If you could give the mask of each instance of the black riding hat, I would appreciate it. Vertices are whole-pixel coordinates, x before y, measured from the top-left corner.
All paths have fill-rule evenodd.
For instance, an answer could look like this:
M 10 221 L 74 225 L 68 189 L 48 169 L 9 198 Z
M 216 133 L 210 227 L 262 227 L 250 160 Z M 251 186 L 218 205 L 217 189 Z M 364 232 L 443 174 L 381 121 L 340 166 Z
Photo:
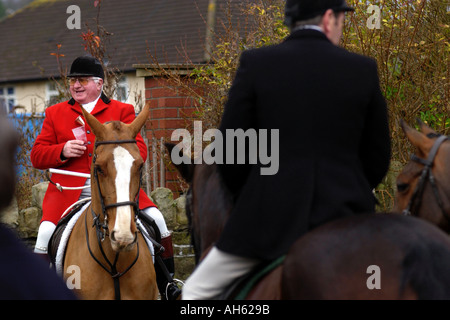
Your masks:
M 348 6 L 345 0 L 287 0 L 285 8 L 285 23 L 288 27 L 292 27 L 295 22 L 309 19 L 320 15 L 325 13 L 329 8 L 336 12 L 350 11 L 354 11 L 354 8 Z
M 93 57 L 89 56 L 83 56 L 76 58 L 73 62 L 71 66 L 70 72 L 66 77 L 96 77 L 104 79 L 104 71 L 100 61 L 99 61 Z

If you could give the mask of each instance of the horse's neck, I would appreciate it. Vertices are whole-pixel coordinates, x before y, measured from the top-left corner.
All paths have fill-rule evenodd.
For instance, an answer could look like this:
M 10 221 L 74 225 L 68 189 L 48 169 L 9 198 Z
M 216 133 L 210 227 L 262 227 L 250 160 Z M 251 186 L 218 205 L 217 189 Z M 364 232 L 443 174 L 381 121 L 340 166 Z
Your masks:
M 216 165 L 211 165 L 202 169 L 206 171 L 203 176 L 206 178 L 203 182 L 204 189 L 201 191 L 203 198 L 199 201 L 203 201 L 203 207 L 204 209 L 199 218 L 201 236 L 203 244 L 202 247 L 204 248 L 208 247 L 218 240 L 219 237 L 228 218 L 233 205 L 232 198 L 222 181 Z

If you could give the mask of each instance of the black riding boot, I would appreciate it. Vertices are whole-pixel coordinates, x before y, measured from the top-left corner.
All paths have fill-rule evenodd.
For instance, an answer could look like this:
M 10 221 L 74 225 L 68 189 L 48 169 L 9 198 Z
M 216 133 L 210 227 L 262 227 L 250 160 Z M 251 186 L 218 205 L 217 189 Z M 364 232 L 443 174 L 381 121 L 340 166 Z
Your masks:
M 172 239 L 171 235 L 161 239 L 161 245 L 165 248 L 164 252 L 156 257 L 155 266 L 157 285 L 161 296 L 161 300 L 177 300 L 181 293 L 181 291 L 176 284 L 173 279 L 175 271 L 173 252 Z

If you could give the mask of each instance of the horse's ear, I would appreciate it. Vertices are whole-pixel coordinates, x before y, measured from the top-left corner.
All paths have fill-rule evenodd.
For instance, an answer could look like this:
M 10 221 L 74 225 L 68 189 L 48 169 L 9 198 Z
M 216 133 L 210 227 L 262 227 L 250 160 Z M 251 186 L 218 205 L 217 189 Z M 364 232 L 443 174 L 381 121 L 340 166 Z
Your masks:
M 419 118 L 416 119 L 416 120 L 420 128 L 421 132 L 425 134 L 426 135 L 437 135 L 437 132 L 432 129 L 428 126 Z
M 421 155 L 427 155 L 429 152 L 433 144 L 433 141 L 426 136 L 425 134 L 414 129 L 407 125 L 405 121 L 401 120 L 400 119 L 400 124 L 405 134 L 408 139 L 412 144 L 414 146 L 423 154 Z
M 132 123 L 128 125 L 131 130 L 132 130 L 133 136 L 134 137 L 136 137 L 145 123 L 148 119 L 150 110 L 150 103 L 148 102 L 143 108 L 142 110 Z
M 183 155 L 181 163 L 176 163 L 172 161 L 173 166 L 174 165 L 185 181 L 189 183 L 192 182 L 193 174 L 194 170 L 194 166 L 191 162 L 191 159 Z M 169 156 L 171 160 L 172 158 L 172 152 L 180 152 L 176 146 L 175 144 L 165 142 L 165 146 L 169 152 Z
M 105 129 L 104 125 L 100 122 L 92 115 L 88 112 L 81 106 L 81 108 L 83 115 L 86 120 L 87 124 L 89 125 L 97 139 L 101 139 L 104 137 L 104 133 Z

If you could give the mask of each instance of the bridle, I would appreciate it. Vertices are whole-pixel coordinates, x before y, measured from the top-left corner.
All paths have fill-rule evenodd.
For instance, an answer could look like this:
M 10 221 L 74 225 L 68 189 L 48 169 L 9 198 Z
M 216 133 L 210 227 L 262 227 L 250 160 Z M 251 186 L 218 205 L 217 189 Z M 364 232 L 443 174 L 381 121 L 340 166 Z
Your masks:
M 100 215 L 95 213 L 91 206 L 91 211 L 94 219 L 94 223 L 105 230 L 102 236 L 102 242 L 106 236 L 107 224 L 107 217 L 106 213 L 107 209 L 114 208 L 122 206 L 131 206 L 135 209 L 135 213 L 139 213 L 139 192 L 141 185 L 142 170 L 141 169 L 140 176 L 138 192 L 136 197 L 136 201 L 129 201 L 119 202 L 107 205 L 105 205 L 103 196 L 101 192 L 99 180 L 98 175 L 98 170 L 95 164 L 97 157 L 95 151 L 99 145 L 118 144 L 137 143 L 137 141 L 133 139 L 129 140 L 122 140 L 100 141 L 95 142 L 94 150 L 93 163 L 94 167 L 93 172 L 94 178 L 97 186 L 97 190 L 99 195 L 102 208 L 102 213 L 104 217 L 105 221 L 102 225 L 99 221 Z M 137 218 L 135 214 L 135 219 Z
M 433 193 L 438 205 L 446 219 L 450 222 L 450 218 L 449 213 L 445 212 L 444 206 L 437 187 L 435 178 L 431 170 L 433 166 L 436 155 L 440 147 L 444 141 L 450 140 L 449 136 L 433 134 L 427 136 L 430 138 L 438 136 L 430 151 L 427 159 L 420 158 L 414 154 L 411 155 L 411 160 L 418 163 L 424 165 L 418 183 L 410 200 L 407 207 L 403 210 L 402 214 L 407 216 L 412 215 L 412 212 L 417 212 L 422 204 L 422 197 L 425 187 L 427 181 L 429 181 L 432 188 Z
M 93 253 L 91 250 L 89 242 L 89 235 L 87 225 L 87 213 L 85 216 L 85 230 L 87 246 L 91 256 L 104 270 L 110 274 L 114 281 L 115 297 L 116 300 L 120 300 L 120 287 L 119 278 L 129 271 L 137 261 L 139 256 L 139 243 L 137 240 L 137 232 L 134 241 L 137 247 L 135 259 L 131 263 L 123 272 L 118 272 L 116 265 L 119 257 L 119 252 L 117 252 L 113 262 L 110 261 L 103 250 L 102 243 L 108 234 L 107 216 L 106 211 L 111 208 L 116 208 L 122 206 L 132 206 L 135 210 L 135 221 L 137 220 L 139 211 L 139 191 L 141 186 L 142 170 L 141 168 L 138 192 L 137 191 L 136 201 L 126 201 L 105 205 L 103 196 L 101 192 L 98 175 L 98 170 L 95 165 L 97 156 L 95 152 L 99 145 L 137 143 L 133 138 L 132 140 L 122 140 L 100 141 L 95 141 L 93 163 L 93 174 L 97 187 L 102 209 L 102 213 L 98 214 L 95 213 L 91 203 L 91 211 L 93 219 L 93 223 L 92 227 L 95 227 L 98 244 L 103 257 L 107 264 L 107 266 L 102 263 Z M 101 214 L 103 214 L 104 219 L 101 223 L 100 221 Z

